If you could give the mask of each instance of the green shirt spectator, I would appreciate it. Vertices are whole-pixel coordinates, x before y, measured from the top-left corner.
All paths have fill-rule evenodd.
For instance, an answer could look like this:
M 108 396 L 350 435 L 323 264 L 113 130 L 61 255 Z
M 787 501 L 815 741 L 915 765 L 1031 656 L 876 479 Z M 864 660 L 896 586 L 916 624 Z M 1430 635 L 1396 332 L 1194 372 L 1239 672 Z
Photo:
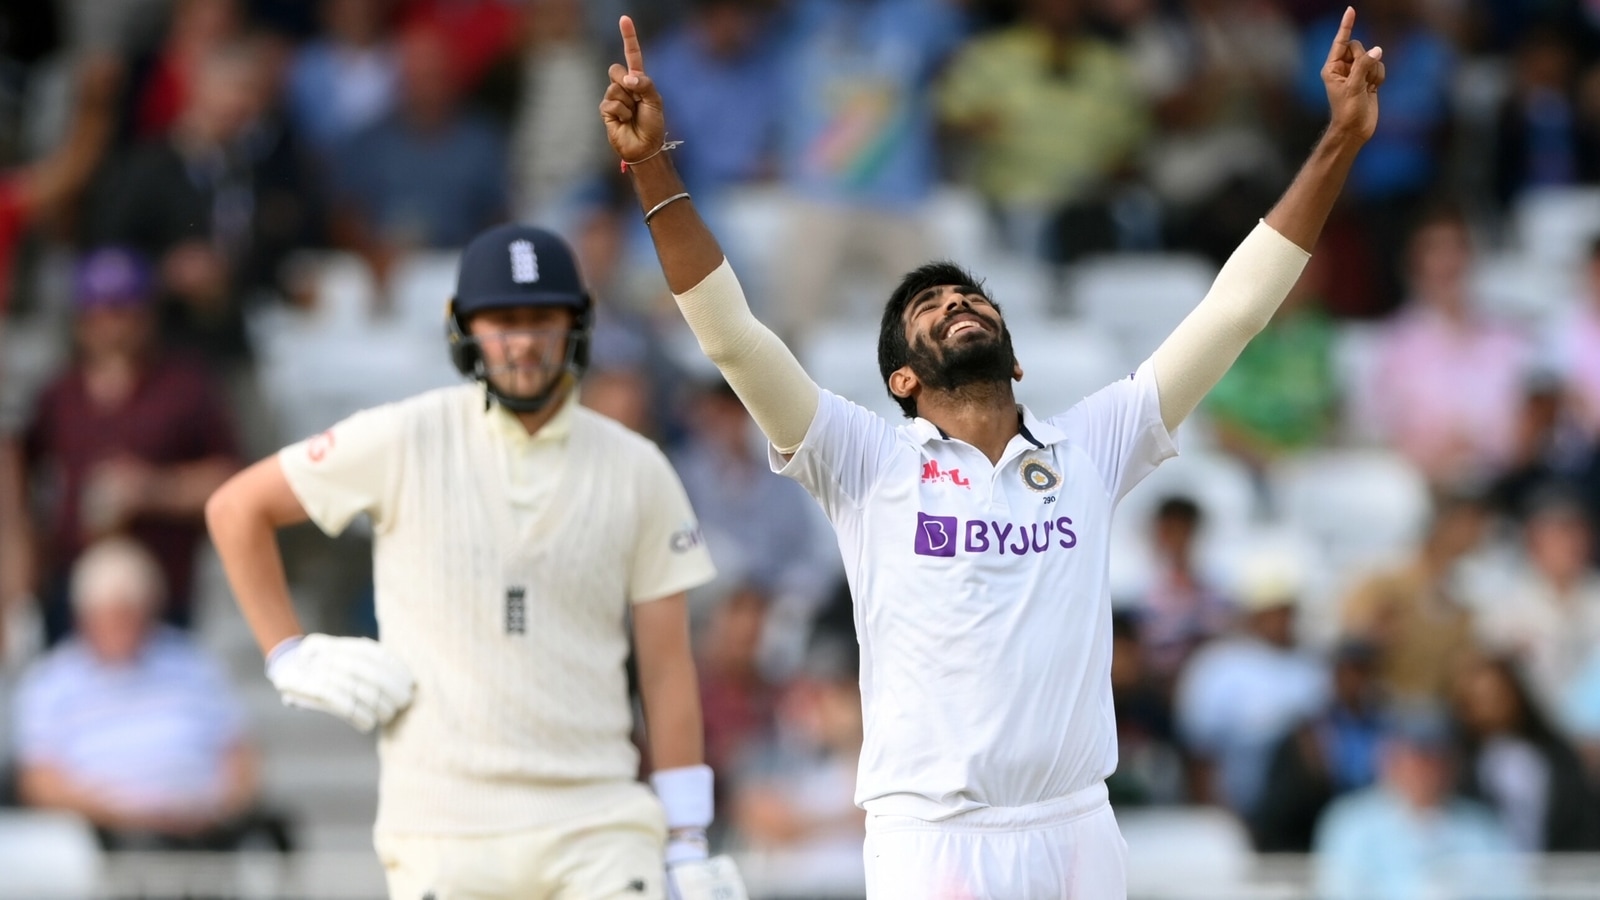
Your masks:
M 1219 439 L 1226 448 L 1256 465 L 1324 441 L 1337 417 L 1338 391 L 1332 356 L 1334 326 L 1319 304 L 1288 300 L 1266 329 L 1246 347 L 1236 363 L 1207 397 L 1205 408 L 1217 428 Z
M 1150 126 L 1150 113 L 1136 83 L 1129 60 L 1120 49 L 1081 30 L 1073 16 L 1050 13 L 1046 8 L 1063 4 L 1033 2 L 1021 23 L 975 39 L 962 49 L 948 70 L 939 94 L 941 118 L 973 140 L 972 162 L 977 188 L 998 204 L 1053 207 L 1081 198 L 1106 182 L 1138 149 Z

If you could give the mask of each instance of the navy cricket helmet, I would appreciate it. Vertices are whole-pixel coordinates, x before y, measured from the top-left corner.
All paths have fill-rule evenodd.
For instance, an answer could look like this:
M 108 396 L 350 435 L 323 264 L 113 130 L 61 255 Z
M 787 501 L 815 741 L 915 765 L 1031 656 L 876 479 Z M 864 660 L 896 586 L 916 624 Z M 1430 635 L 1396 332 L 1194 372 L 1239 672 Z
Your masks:
M 466 321 L 473 314 L 487 310 L 521 307 L 563 307 L 573 309 L 576 319 L 567 341 L 564 367 L 575 383 L 587 366 L 593 317 L 592 299 L 584 285 L 573 252 L 561 237 L 545 229 L 511 222 L 480 233 L 463 249 L 455 293 L 448 304 L 446 329 L 451 361 L 459 372 L 483 383 L 493 398 L 512 412 L 533 412 L 545 407 L 563 379 L 557 378 L 535 397 L 507 395 L 490 382 L 479 344 L 470 334 Z

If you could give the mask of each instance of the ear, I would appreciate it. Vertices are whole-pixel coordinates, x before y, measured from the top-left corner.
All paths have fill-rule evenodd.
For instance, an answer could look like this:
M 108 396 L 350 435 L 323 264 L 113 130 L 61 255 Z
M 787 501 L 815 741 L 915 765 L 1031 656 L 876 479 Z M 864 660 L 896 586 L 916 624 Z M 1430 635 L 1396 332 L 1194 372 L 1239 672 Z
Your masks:
M 1022 381 L 1024 373 L 1019 361 L 1014 358 L 1013 363 L 1013 368 L 1012 377 L 1014 381 Z
M 900 398 L 912 398 L 920 389 L 920 381 L 908 365 L 896 370 L 889 375 L 888 384 L 891 393 Z

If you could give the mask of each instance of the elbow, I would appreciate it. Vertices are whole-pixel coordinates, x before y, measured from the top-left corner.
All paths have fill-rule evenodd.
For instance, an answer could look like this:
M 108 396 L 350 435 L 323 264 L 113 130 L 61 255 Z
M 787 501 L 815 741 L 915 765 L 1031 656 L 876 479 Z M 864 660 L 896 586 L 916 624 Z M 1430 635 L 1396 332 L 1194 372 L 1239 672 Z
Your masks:
M 231 531 L 244 514 L 245 506 L 240 495 L 238 480 L 236 476 L 226 480 L 211 492 L 204 505 L 204 517 L 207 529 L 214 542 Z

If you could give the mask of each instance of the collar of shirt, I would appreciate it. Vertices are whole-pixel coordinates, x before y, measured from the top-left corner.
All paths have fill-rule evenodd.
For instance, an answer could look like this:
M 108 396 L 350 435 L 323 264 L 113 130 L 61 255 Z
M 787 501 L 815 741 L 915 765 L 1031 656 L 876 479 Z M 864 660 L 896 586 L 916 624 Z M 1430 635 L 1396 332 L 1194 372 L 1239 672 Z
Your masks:
M 1056 427 L 1037 418 L 1025 405 L 1017 404 L 1020 430 L 1019 436 L 1038 449 L 1064 441 L 1066 436 Z M 915 437 L 918 443 L 925 444 L 933 440 L 954 440 L 935 424 L 928 420 L 919 417 L 913 419 L 906 427 L 909 433 Z
M 515 415 L 497 403 L 491 403 L 487 414 L 491 427 L 501 436 L 514 451 L 523 452 L 542 445 L 563 443 L 570 434 L 577 403 L 577 390 L 574 386 L 560 402 L 560 409 L 536 432 L 530 435 Z

